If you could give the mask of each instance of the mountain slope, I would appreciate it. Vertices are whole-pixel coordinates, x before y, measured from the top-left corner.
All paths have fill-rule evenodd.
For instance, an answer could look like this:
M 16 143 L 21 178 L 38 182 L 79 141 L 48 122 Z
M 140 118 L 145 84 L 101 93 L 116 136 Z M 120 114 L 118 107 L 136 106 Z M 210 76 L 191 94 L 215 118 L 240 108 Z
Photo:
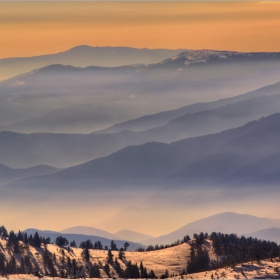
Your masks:
M 275 95 L 261 96 L 252 98 L 226 105 L 216 109 L 203 111 L 191 114 L 187 114 L 172 120 L 162 126 L 152 129 L 140 132 L 123 131 L 116 133 L 99 134 L 99 133 L 89 135 L 79 134 L 62 134 L 38 133 L 30 135 L 7 132 L 0 132 L 0 147 L 1 163 L 9 166 L 22 168 L 40 164 L 53 165 L 61 167 L 65 167 L 81 163 L 89 160 L 108 155 L 118 150 L 130 145 L 141 144 L 151 141 L 170 142 L 190 137 L 219 132 L 223 130 L 243 125 L 247 122 L 278 112 L 280 107 L 280 95 Z M 280 83 L 266 88 L 266 94 L 272 93 L 279 87 Z M 200 109 L 207 107 L 207 104 L 198 104 L 189 107 L 190 110 Z M 189 109 L 187 107 L 176 110 L 176 115 L 184 109 Z M 215 106 L 220 106 L 222 102 L 226 101 L 217 102 Z M 245 95 L 252 96 L 260 91 Z M 241 100 L 245 96 L 240 96 Z M 214 103 L 208 105 L 212 107 Z M 165 113 L 162 113 L 165 119 Z
M 215 134 L 182 140 L 171 144 L 152 142 L 137 146 L 130 146 L 108 156 L 65 169 L 52 175 L 23 179 L 6 186 L 4 189 L 11 190 L 15 188 L 26 189 L 56 191 L 66 188 L 70 191 L 76 189 L 78 183 L 80 190 L 94 191 L 98 189 L 102 190 L 104 185 L 108 190 L 115 190 L 121 187 L 127 187 L 131 190 L 140 184 L 142 189 L 148 188 L 156 189 L 160 187 L 172 185 L 173 189 L 186 189 L 196 186 L 202 186 L 206 188 L 212 187 L 223 189 L 234 187 L 235 189 L 265 186 L 277 186 L 279 179 L 278 171 L 280 162 L 274 155 L 280 153 L 280 114 L 275 114 L 268 117 L 249 123 L 242 127 Z M 267 160 L 271 162 L 263 172 L 261 184 L 256 184 L 256 175 L 258 171 L 258 163 Z M 274 181 L 270 180 L 271 172 L 275 172 Z M 253 169 L 247 168 L 250 164 Z
M 17 168 L 25 168 L 39 164 L 52 165 L 60 167 L 65 167 L 80 163 L 102 156 L 107 155 L 124 147 L 134 144 L 139 144 L 145 142 L 145 139 L 141 139 L 134 133 L 126 132 L 115 134 L 113 138 L 111 135 L 70 134 L 58 134 L 46 133 L 24 134 L 2 131 L 0 134 L 0 163 Z
M 110 233 L 103 230 L 97 229 L 97 228 L 81 226 L 77 226 L 75 227 L 67 228 L 61 231 L 60 232 L 64 234 L 74 234 L 91 235 L 103 237 L 109 239 L 118 239 L 118 236 Z M 122 239 L 125 240 L 129 240 L 127 239 Z
M 278 83 L 261 88 L 254 91 L 239 95 L 231 98 L 221 99 L 213 102 L 203 103 L 199 103 L 182 107 L 177 109 L 158 113 L 157 114 L 144 116 L 139 118 L 120 123 L 106 129 L 92 133 L 116 133 L 124 130 L 141 131 L 150 130 L 152 133 L 152 128 L 157 129 L 154 131 L 168 129 L 168 126 L 179 124 L 183 122 L 187 124 L 192 121 L 195 121 L 195 118 L 204 119 L 211 118 L 210 123 L 217 120 L 222 121 L 221 117 L 226 124 L 229 121 L 241 121 L 242 119 L 246 122 L 250 119 L 252 120 L 256 118 L 274 113 L 279 111 L 279 101 L 280 83 Z
M 131 113 L 125 113 L 113 104 L 81 104 L 57 109 L 47 113 L 45 115 L 36 117 L 18 122 L 8 125 L 4 125 L 0 126 L 0 130 L 24 133 L 49 132 L 52 133 L 88 133 L 92 131 L 92 129 L 100 129 L 109 125 L 112 123 L 128 119 L 131 117 Z
M 141 243 L 145 240 L 147 239 L 151 239 L 152 237 L 152 236 L 145 234 L 144 234 L 129 230 L 121 230 L 117 232 L 116 231 L 115 235 L 122 239 L 123 239 L 127 240 Z
M 52 64 L 61 64 L 70 65 L 78 67 L 96 66 L 113 67 L 134 64 L 149 64 L 159 62 L 169 57 L 179 54 L 182 50 L 152 49 L 138 49 L 126 47 L 93 47 L 84 45 L 82 46 L 78 46 L 66 51 L 55 54 L 51 54 L 32 57 L 18 58 L 8 58 L 0 60 L 0 79 L 6 79 L 19 74 L 23 73 Z
M 215 134 L 182 140 L 171 144 L 152 142 L 141 145 L 127 147 L 106 157 L 93 160 L 86 163 L 65 169 L 53 175 L 38 177 L 32 182 L 32 178 L 20 181 L 14 185 L 36 186 L 38 183 L 41 187 L 50 185 L 54 188 L 63 182 L 67 182 L 68 188 L 74 187 L 82 178 L 84 186 L 90 186 L 94 182 L 98 185 L 110 183 L 125 185 L 142 183 L 142 187 L 151 184 L 158 186 L 162 184 L 167 185 L 171 183 L 179 186 L 183 183 L 186 187 L 198 184 L 206 185 L 210 182 L 217 185 L 228 186 L 236 182 L 236 179 L 242 179 L 240 184 L 251 185 L 252 171 L 247 166 L 266 160 L 267 169 L 263 171 L 262 176 L 279 169 L 279 160 L 274 155 L 280 152 L 280 114 L 275 114 L 249 123 L 244 126 Z M 242 174 L 242 177 L 234 176 L 230 179 L 231 174 Z
M 190 137 L 193 137 L 215 133 L 228 129 L 241 126 L 251 121 L 279 112 L 280 104 L 280 95 L 273 95 L 271 96 L 263 96 L 241 101 L 226 105 L 216 109 L 199 112 L 191 114 L 187 114 L 173 119 L 164 125 L 142 132 L 141 134 L 146 136 L 147 139 L 151 139 L 154 141 L 158 141 L 171 142 Z
M 224 52 L 215 51 L 215 56 L 219 61 L 210 59 L 203 63 L 190 64 L 181 61 L 180 55 L 172 58 L 169 62 L 146 65 L 134 65 L 110 68 L 111 67 L 89 67 L 83 68 L 61 65 L 52 65 L 29 72 L 1 82 L 0 87 L 0 125 L 11 125 L 31 119 L 30 127 L 25 123 L 29 132 L 32 127 L 32 120 L 42 117 L 58 109 L 86 104 L 94 104 L 115 108 L 127 117 L 122 120 L 127 120 L 143 116 L 143 112 L 147 115 L 199 102 L 208 102 L 219 99 L 235 96 L 241 92 L 247 92 L 279 81 L 279 61 L 277 53 L 238 53 L 230 52 L 226 54 L 227 59 L 223 58 Z M 51 127 L 45 124 L 43 117 L 41 131 L 50 131 Z M 202 52 L 209 57 L 209 51 L 191 51 L 193 57 L 194 52 L 200 56 Z M 66 122 L 61 115 L 61 120 L 57 119 L 58 125 Z M 106 127 L 116 123 L 111 118 Z M 91 131 L 100 129 L 96 123 Z M 37 124 L 33 131 L 40 130 Z M 174 69 L 174 63 L 180 67 Z M 18 124 L 14 129 L 20 129 Z M 123 121 L 118 118 L 116 122 Z
M 90 271 L 92 264 L 96 265 L 101 278 L 112 278 L 113 276 L 120 277 L 120 272 L 114 264 L 109 264 L 110 271 L 106 274 L 104 267 L 107 262 L 108 250 L 89 250 L 90 258 L 89 262 L 81 257 L 83 249 L 79 248 L 71 248 L 69 251 L 52 244 L 46 246 L 34 247 L 30 245 L 23 252 L 15 253 L 12 247 L 6 247 L 6 242 L 0 239 L 0 249 L 2 257 L 8 264 L 14 256 L 16 265 L 20 267 L 21 258 L 25 259 L 27 264 L 24 266 L 24 270 L 17 274 L 9 271 L 9 277 L 13 279 L 38 279 L 38 275 L 47 279 L 54 278 L 52 274 L 55 273 L 65 275 L 65 271 L 72 279 L 81 277 L 91 278 Z M 190 259 L 190 255 L 192 241 L 160 250 L 155 250 L 144 252 L 125 252 L 126 261 L 117 260 L 121 268 L 124 272 L 128 266 L 127 261 L 133 264 L 140 263 L 147 269 L 147 272 L 154 271 L 156 277 L 163 276 L 167 270 L 173 279 L 178 279 L 190 277 L 200 279 L 213 279 L 214 275 L 218 278 L 228 277 L 230 279 L 236 278 L 241 279 L 246 276 L 246 279 L 264 279 L 268 277 L 271 279 L 277 279 L 279 275 L 277 258 L 263 259 L 258 262 L 251 261 L 246 263 L 237 263 L 233 268 L 225 265 L 221 268 L 184 275 Z M 210 261 L 217 261 L 217 256 L 214 252 L 212 242 L 208 239 L 203 242 L 202 248 L 209 253 Z M 112 251 L 114 258 L 118 259 L 118 251 Z M 69 264 L 65 261 L 65 257 L 70 260 Z M 46 259 L 49 261 L 49 265 L 45 266 Z
M 239 235 L 242 235 L 248 232 L 251 232 L 275 226 L 277 224 L 265 218 L 260 218 L 255 216 L 242 214 L 233 213 L 227 212 L 229 213 L 222 213 L 198 220 L 194 222 L 188 224 L 171 233 L 151 239 L 145 240 L 143 244 L 166 244 L 171 243 L 175 240 L 179 239 L 187 234 L 191 236 L 195 233 L 201 232 L 205 232 L 209 233 L 216 232 L 230 233 L 234 232 Z M 253 236 L 251 233 L 246 236 Z
M 247 232 L 246 236 L 251 236 L 260 239 L 264 240 L 268 240 L 273 241 L 279 243 L 280 241 L 280 228 L 278 227 L 274 227 L 272 228 L 268 228 L 259 230 L 254 232 L 248 233 Z
M 78 247 L 82 241 L 90 240 L 93 244 L 97 241 L 101 242 L 103 246 L 107 246 L 110 248 L 111 241 L 112 239 L 108 239 L 103 237 L 90 235 L 80 234 L 69 233 L 65 233 L 49 231 L 50 230 L 43 231 L 36 229 L 27 229 L 23 231 L 29 235 L 32 234 L 34 235 L 36 231 L 41 236 L 46 238 L 49 237 L 51 238 L 52 242 L 55 242 L 55 240 L 58 236 L 62 236 L 66 238 L 69 242 L 76 240 L 75 241 Z M 130 242 L 130 246 L 128 248 L 129 251 L 133 251 L 142 246 L 142 244 L 134 242 Z M 118 248 L 123 248 L 123 246 L 126 241 L 124 240 L 115 240 L 114 238 L 114 241 L 116 244 Z
M 40 165 L 24 169 L 14 169 L 4 165 L 0 164 L 0 187 L 6 184 L 21 178 L 25 178 L 27 177 L 45 175 L 52 174 L 61 170 L 60 168 L 52 167 L 53 166 Z

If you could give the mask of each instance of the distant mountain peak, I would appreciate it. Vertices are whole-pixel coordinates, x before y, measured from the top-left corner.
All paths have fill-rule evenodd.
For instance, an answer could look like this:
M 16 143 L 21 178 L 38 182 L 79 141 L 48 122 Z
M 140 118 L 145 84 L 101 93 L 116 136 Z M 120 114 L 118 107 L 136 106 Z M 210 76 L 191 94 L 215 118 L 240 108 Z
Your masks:
M 153 238 L 153 236 L 147 234 L 141 233 L 135 231 L 129 230 L 121 230 L 117 232 L 116 231 L 115 235 L 122 239 L 128 240 L 134 242 L 138 242 L 142 243 L 143 240 L 145 240 Z
M 68 51 L 77 50 L 79 50 L 90 49 L 95 48 L 89 45 L 77 45 L 79 46 L 75 46 L 69 49 Z
M 67 228 L 60 231 L 61 233 L 72 234 L 77 234 L 92 235 L 104 237 L 105 238 L 114 239 L 118 238 L 115 235 L 103 230 L 91 227 L 85 226 L 75 226 L 73 227 Z
M 78 67 L 77 67 L 69 65 L 56 64 L 52 64 L 35 70 L 32 72 L 40 72 L 57 71 L 74 70 L 80 69 L 82 68 Z
M 223 51 L 210 49 L 203 49 L 199 50 L 188 50 L 181 53 L 171 58 L 164 60 L 161 64 L 169 63 L 173 61 L 179 61 L 183 60 L 185 65 L 188 66 L 194 64 L 198 64 L 207 63 L 211 61 L 214 62 L 221 62 L 235 59 L 239 60 L 240 59 L 244 60 L 245 59 L 257 59 L 268 58 L 270 59 L 276 56 L 280 57 L 280 53 L 258 52 L 248 53 L 250 52 Z

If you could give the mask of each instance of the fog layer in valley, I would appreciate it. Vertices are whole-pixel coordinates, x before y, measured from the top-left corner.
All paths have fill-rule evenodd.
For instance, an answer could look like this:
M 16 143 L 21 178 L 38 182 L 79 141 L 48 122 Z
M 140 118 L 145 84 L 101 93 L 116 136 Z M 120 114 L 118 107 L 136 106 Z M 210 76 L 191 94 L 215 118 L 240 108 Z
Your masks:
M 136 65 L 120 66 L 118 61 L 128 61 L 133 57 L 120 52 L 111 65 L 105 64 L 101 66 L 83 64 L 88 54 L 95 50 L 84 47 L 70 51 L 71 55 L 82 49 L 86 49 L 79 65 L 60 65 L 69 53 L 51 56 L 51 64 L 0 82 L 0 210 L 3 215 L 1 223 L 13 230 L 31 228 L 58 230 L 82 225 L 106 230 L 113 234 L 121 231 L 123 237 L 136 234 L 122 230 L 131 230 L 145 234 L 150 243 L 175 241 L 181 233 L 176 230 L 197 219 L 223 212 L 254 214 L 261 217 L 279 218 L 280 148 L 280 53 L 244 53 L 212 51 L 186 51 L 153 62 L 147 49 L 138 58 L 148 54 L 149 62 L 142 60 L 142 64 Z M 275 234 L 272 229 L 278 225 L 262 220 L 264 227 L 249 226 L 243 234 L 252 233 L 263 237 L 261 230 L 266 230 L 266 234 Z M 22 67 L 31 67 L 32 59 L 22 59 Z M 157 59 L 167 51 L 156 50 L 153 57 Z M 46 63 L 46 57 L 33 59 L 37 63 Z M 173 234 L 155 239 L 151 237 L 169 234 Z M 186 234 L 194 230 L 188 226 Z M 75 66 L 90 66 L 83 69 Z M 19 63 L 12 59 L 11 63 Z
M 0 120 L 1 129 L 20 132 L 52 132 L 87 133 L 105 128 L 114 124 L 145 115 L 173 109 L 198 102 L 207 102 L 238 95 L 279 81 L 279 68 L 280 62 L 278 53 L 245 53 L 210 51 L 189 51 L 183 52 L 171 58 L 166 57 L 164 61 L 158 60 L 158 63 L 115 67 L 94 67 L 80 68 L 56 64 L 37 69 L 27 73 L 16 76 L 0 83 Z M 51 60 L 50 64 L 61 63 L 58 59 L 55 63 Z

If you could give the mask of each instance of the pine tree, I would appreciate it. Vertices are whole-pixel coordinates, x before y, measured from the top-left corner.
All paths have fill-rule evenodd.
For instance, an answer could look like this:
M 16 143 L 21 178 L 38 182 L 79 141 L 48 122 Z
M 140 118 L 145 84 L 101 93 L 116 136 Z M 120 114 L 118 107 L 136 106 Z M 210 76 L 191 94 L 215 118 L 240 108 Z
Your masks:
M 94 244 L 94 249 L 102 250 L 103 248 L 103 246 L 101 242 L 100 241 L 96 241 Z
M 107 263 L 112 263 L 113 261 L 113 256 L 114 256 L 109 248 L 106 260 Z
M 25 274 L 26 273 L 25 268 L 23 257 L 22 259 L 21 257 L 20 268 L 19 270 L 21 274 Z
M 77 246 L 75 241 L 74 239 L 71 243 L 70 241 L 70 247 L 77 248 Z
M 12 274 L 16 274 L 17 271 L 16 260 L 14 256 L 12 256 L 10 260 L 7 264 L 7 273 Z
M 123 248 L 121 248 L 119 252 L 119 255 L 118 256 L 120 260 L 126 259 L 125 258 L 125 254 Z
M 100 276 L 99 265 L 95 263 L 94 263 L 92 267 L 90 268 L 89 275 L 90 278 L 100 278 Z
M 149 274 L 148 273 L 149 278 L 154 279 L 156 279 L 157 278 L 153 270 L 151 270 Z
M 19 242 L 16 240 L 13 247 L 14 253 L 21 253 L 21 249 L 19 245 Z
M 104 267 L 104 270 L 106 274 L 110 277 L 110 267 L 108 263 L 106 263 Z
M 111 246 L 110 246 L 112 251 L 117 251 L 118 249 L 115 242 L 114 241 L 113 239 L 111 242 Z
M 84 260 L 84 261 L 89 262 L 90 258 L 90 256 L 89 249 L 87 248 L 85 248 L 81 254 L 81 255 Z
M 69 243 L 69 241 L 65 238 L 61 236 L 58 236 L 55 241 L 55 244 L 60 247 L 62 248 L 63 247 L 68 245 Z
M 124 245 L 124 250 L 127 251 L 127 248 L 131 245 L 127 242 L 125 242 Z
M 28 274 L 31 274 L 33 270 L 33 266 L 29 256 L 25 255 L 27 256 L 24 256 L 24 263 L 26 267 L 26 270 Z
M 6 259 L 4 254 L 2 253 L 0 253 L 0 272 L 2 272 L 4 274 L 6 270 L 6 266 L 5 265 Z
M 37 231 L 34 235 L 33 244 L 34 247 L 41 247 L 41 240 Z
M 27 233 L 24 233 L 23 242 L 26 244 L 28 244 L 28 238 Z
M 144 269 L 142 261 L 141 260 L 140 267 L 140 274 L 141 278 L 144 278 Z
M 85 248 L 89 249 L 93 249 L 93 245 L 91 241 L 92 240 L 87 240 L 80 243 L 80 248 L 87 249 Z

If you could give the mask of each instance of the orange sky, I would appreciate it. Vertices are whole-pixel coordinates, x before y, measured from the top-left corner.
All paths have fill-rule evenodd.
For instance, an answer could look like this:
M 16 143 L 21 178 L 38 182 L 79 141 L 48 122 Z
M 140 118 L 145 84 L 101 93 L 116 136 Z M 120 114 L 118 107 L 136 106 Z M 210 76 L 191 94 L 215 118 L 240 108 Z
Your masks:
M 260 2 L 155 2 L 0 2 L 0 57 L 28 56 L 62 51 L 77 45 L 85 44 L 95 46 L 123 46 L 157 48 L 186 48 L 199 49 L 204 48 L 246 51 L 280 51 L 280 3 L 274 2 L 265 3 Z

